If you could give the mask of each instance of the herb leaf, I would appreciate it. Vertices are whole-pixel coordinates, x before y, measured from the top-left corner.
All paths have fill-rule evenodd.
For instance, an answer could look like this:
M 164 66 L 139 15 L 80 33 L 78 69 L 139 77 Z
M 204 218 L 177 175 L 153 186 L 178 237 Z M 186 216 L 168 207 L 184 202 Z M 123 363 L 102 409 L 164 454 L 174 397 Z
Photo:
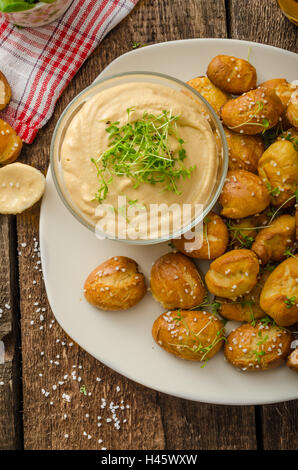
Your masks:
M 172 115 L 170 111 L 163 110 L 160 115 L 155 115 L 144 112 L 142 118 L 133 122 L 129 121 L 130 114 L 134 108 L 127 109 L 128 123 L 120 127 L 119 122 L 108 123 L 106 130 L 109 135 L 109 148 L 96 159 L 90 159 L 96 167 L 100 185 L 95 198 L 100 204 L 106 199 L 113 176 L 124 176 L 131 179 L 135 189 L 144 183 L 153 185 L 161 183 L 163 191 L 171 191 L 179 195 L 178 183 L 180 179 L 190 178 L 195 166 L 186 168 L 184 161 L 187 155 L 183 145 L 184 141 L 178 133 L 177 124 L 179 116 Z M 176 141 L 177 151 L 172 151 L 169 145 L 169 136 Z

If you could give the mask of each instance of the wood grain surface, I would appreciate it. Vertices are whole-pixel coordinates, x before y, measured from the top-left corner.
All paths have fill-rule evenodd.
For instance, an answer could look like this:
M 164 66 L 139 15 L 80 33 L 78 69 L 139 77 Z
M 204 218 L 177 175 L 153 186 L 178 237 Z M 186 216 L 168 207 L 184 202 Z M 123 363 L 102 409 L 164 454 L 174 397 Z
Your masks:
M 230 22 L 230 33 L 233 38 L 250 40 L 259 42 L 298 52 L 297 29 L 293 24 L 288 21 L 279 8 L 276 1 L 240 0 L 231 0 L 229 12 Z M 298 449 L 298 416 L 297 401 L 288 402 L 288 403 L 259 407 L 256 412 L 260 445 L 266 450 L 273 449 Z
M 13 315 L 17 326 L 19 306 L 21 313 L 21 335 L 22 361 L 22 422 L 18 421 L 21 404 L 20 393 L 16 393 L 21 373 L 13 379 L 12 355 L 9 360 L 9 374 L 2 380 L 6 365 L 0 364 L 0 378 L 5 384 L 0 389 L 0 449 L 22 446 L 26 449 L 212 449 L 298 448 L 294 437 L 297 432 L 297 406 L 294 402 L 263 407 L 228 407 L 190 402 L 155 392 L 124 378 L 101 364 L 72 342 L 55 321 L 47 301 L 40 265 L 38 235 L 39 205 L 16 218 L 16 232 L 13 219 L 0 218 L 1 256 L 3 260 L 1 268 L 0 307 L 7 302 L 14 304 Z M 295 50 L 298 32 L 283 18 L 274 1 L 242 0 L 141 0 L 133 12 L 107 36 L 79 71 L 58 102 L 53 117 L 39 133 L 34 143 L 24 148 L 21 161 L 31 164 L 45 172 L 49 163 L 49 147 L 52 133 L 60 113 L 76 94 L 90 84 L 101 71 L 115 58 L 132 49 L 133 41 L 148 44 L 171 40 L 198 37 L 234 37 L 268 43 Z M 6 312 L 6 320 L 0 319 L 0 334 L 6 328 L 4 337 L 12 331 L 11 314 Z M 17 351 L 17 328 L 14 326 L 12 351 Z M 19 271 L 19 287 L 14 279 Z
M 19 342 L 18 324 L 19 320 L 17 277 L 16 269 L 17 267 L 17 262 L 15 246 L 15 226 L 13 218 L 9 216 L 0 216 L 0 258 L 1 262 L 0 281 L 0 449 L 10 450 L 21 447 L 21 439 L 22 429 L 20 415 L 20 379 Z

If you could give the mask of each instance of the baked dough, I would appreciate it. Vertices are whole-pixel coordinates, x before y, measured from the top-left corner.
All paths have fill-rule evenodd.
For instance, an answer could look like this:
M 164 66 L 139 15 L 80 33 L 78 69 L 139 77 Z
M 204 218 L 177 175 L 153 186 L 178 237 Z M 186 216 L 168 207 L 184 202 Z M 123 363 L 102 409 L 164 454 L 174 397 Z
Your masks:
M 283 364 L 289 353 L 293 337 L 292 333 L 271 323 L 265 325 L 260 321 L 254 326 L 247 323 L 232 331 L 228 337 L 224 348 L 225 358 L 235 367 L 250 371 L 257 370 L 265 370 L 277 367 Z
M 298 259 L 295 257 L 291 257 L 280 263 L 270 275 L 266 281 L 261 293 L 260 300 L 260 305 L 263 310 L 274 319 L 277 324 L 281 326 L 290 326 L 298 322 Z
M 208 102 L 213 108 L 218 115 L 220 115 L 220 109 L 231 97 L 230 95 L 224 92 L 217 87 L 210 81 L 208 77 L 201 76 L 190 80 L 186 83 L 189 85 L 202 95 Z
M 246 93 L 232 100 L 230 100 L 221 108 L 221 117 L 225 125 L 237 133 L 253 135 L 262 133 L 262 132 L 275 126 L 278 122 L 284 109 L 281 101 L 273 90 L 265 88 L 257 88 Z
M 241 249 L 237 250 L 232 250 L 221 256 L 211 263 L 210 267 L 205 277 L 205 281 L 210 292 L 217 296 L 235 300 L 238 297 L 250 292 L 256 284 L 259 271 L 259 263 L 257 257 L 253 251 L 245 249 Z
M 218 87 L 226 92 L 238 95 L 248 91 L 256 87 L 257 75 L 255 67 L 246 60 L 227 55 L 216 55 L 208 65 L 207 74 L 210 80 Z
M 206 291 L 199 273 L 194 263 L 187 257 L 180 253 L 168 253 L 157 260 L 152 266 L 150 282 L 151 284 L 151 291 L 154 298 L 163 305 L 164 308 L 171 309 L 181 308 L 182 309 L 190 309 L 196 307 L 202 303 Z
M 219 200 L 222 207 L 221 215 L 232 219 L 244 218 L 262 212 L 269 204 L 270 200 L 269 193 L 265 185 L 262 181 L 260 177 L 250 172 L 243 170 L 235 170 L 233 171 L 229 171 L 222 191 Z
M 93 270 L 89 275 L 85 282 L 84 289 L 85 297 L 88 302 L 100 309 L 113 311 L 129 309 L 138 303 L 144 296 L 147 290 L 144 275 L 138 271 L 138 265 L 133 259 L 122 256 L 116 256 L 107 260 Z
M 6 78 L 2 72 L 0 70 L 0 110 L 4 109 L 7 105 L 9 102 L 11 98 L 11 89 L 9 84 Z
M 17 159 L 22 149 L 22 141 L 13 128 L 7 123 L 0 118 L 0 165 L 4 165 L 10 163 L 11 163 Z
M 211 358 L 221 349 L 225 337 L 224 326 L 222 322 L 216 317 L 208 312 L 202 311 L 170 311 L 163 314 L 158 317 L 153 324 L 152 333 L 153 337 L 157 344 L 168 352 L 182 359 L 203 362 Z
M 227 227 L 225 223 L 221 217 L 213 212 L 211 212 L 204 218 L 202 232 L 197 240 L 194 238 L 188 238 L 183 235 L 178 239 L 173 240 L 174 247 L 191 258 L 204 259 L 214 259 L 222 255 L 226 250 L 228 244 L 229 238 Z
M 31 166 L 20 163 L 14 163 L 1 168 L 0 169 L 0 214 L 18 214 L 31 207 L 41 198 L 45 190 L 45 177 L 40 171 Z

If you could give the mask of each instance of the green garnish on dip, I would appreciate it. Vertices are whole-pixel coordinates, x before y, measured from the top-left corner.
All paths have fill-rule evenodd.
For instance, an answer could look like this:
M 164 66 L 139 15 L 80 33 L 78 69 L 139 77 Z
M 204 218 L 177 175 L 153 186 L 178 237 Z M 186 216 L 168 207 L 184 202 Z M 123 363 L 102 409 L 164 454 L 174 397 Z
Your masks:
M 33 8 L 39 3 L 53 3 L 57 1 L 55 0 L 42 0 L 42 2 L 41 2 L 37 0 L 18 0 L 20 1 L 14 0 L 0 0 L 0 11 L 7 13 L 11 13 L 16 12 L 28 10 Z
M 161 188 L 165 191 L 171 191 L 179 195 L 181 194 L 178 187 L 180 179 L 190 178 L 195 166 L 187 168 L 183 161 L 188 157 L 183 146 L 184 142 L 178 133 L 177 123 L 180 117 L 172 115 L 171 111 L 163 110 L 158 116 L 144 111 L 142 118 L 132 122 L 128 121 L 133 108 L 127 109 L 128 123 L 120 127 L 119 121 L 107 124 L 106 132 L 109 133 L 109 148 L 96 159 L 90 159 L 96 167 L 100 186 L 95 196 L 96 200 L 101 203 L 106 199 L 113 176 L 125 176 L 132 180 L 134 190 L 142 184 L 161 184 Z M 169 141 L 171 139 L 177 149 L 173 151 Z

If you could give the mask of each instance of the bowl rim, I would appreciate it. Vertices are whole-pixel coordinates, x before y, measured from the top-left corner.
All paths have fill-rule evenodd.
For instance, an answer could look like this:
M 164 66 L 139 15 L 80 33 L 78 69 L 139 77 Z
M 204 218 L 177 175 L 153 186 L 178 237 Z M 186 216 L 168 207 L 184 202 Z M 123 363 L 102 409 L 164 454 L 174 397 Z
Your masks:
M 50 168 L 55 187 L 63 204 L 74 217 L 84 226 L 94 233 L 96 232 L 96 226 L 91 225 L 88 221 L 83 219 L 79 214 L 75 212 L 65 197 L 60 187 L 56 173 L 55 166 L 54 149 L 57 135 L 61 124 L 68 111 L 76 102 L 84 94 L 103 83 L 118 78 L 136 76 L 148 76 L 160 78 L 175 82 L 178 85 L 187 89 L 196 96 L 205 105 L 215 121 L 219 131 L 221 140 L 223 157 L 223 164 L 222 173 L 217 187 L 212 199 L 202 212 L 188 224 L 182 228 L 177 232 L 171 233 L 167 238 L 147 239 L 123 239 L 111 236 L 106 233 L 101 233 L 108 239 L 134 245 L 148 245 L 162 243 L 179 237 L 184 233 L 188 232 L 195 226 L 201 222 L 212 209 L 217 202 L 225 181 L 228 169 L 228 149 L 226 136 L 220 119 L 213 108 L 203 96 L 196 90 L 185 82 L 181 80 L 166 74 L 156 72 L 144 71 L 130 71 L 117 74 L 109 75 L 102 78 L 97 78 L 92 84 L 85 88 L 74 97 L 65 108 L 61 114 L 56 124 L 52 135 L 50 147 Z

